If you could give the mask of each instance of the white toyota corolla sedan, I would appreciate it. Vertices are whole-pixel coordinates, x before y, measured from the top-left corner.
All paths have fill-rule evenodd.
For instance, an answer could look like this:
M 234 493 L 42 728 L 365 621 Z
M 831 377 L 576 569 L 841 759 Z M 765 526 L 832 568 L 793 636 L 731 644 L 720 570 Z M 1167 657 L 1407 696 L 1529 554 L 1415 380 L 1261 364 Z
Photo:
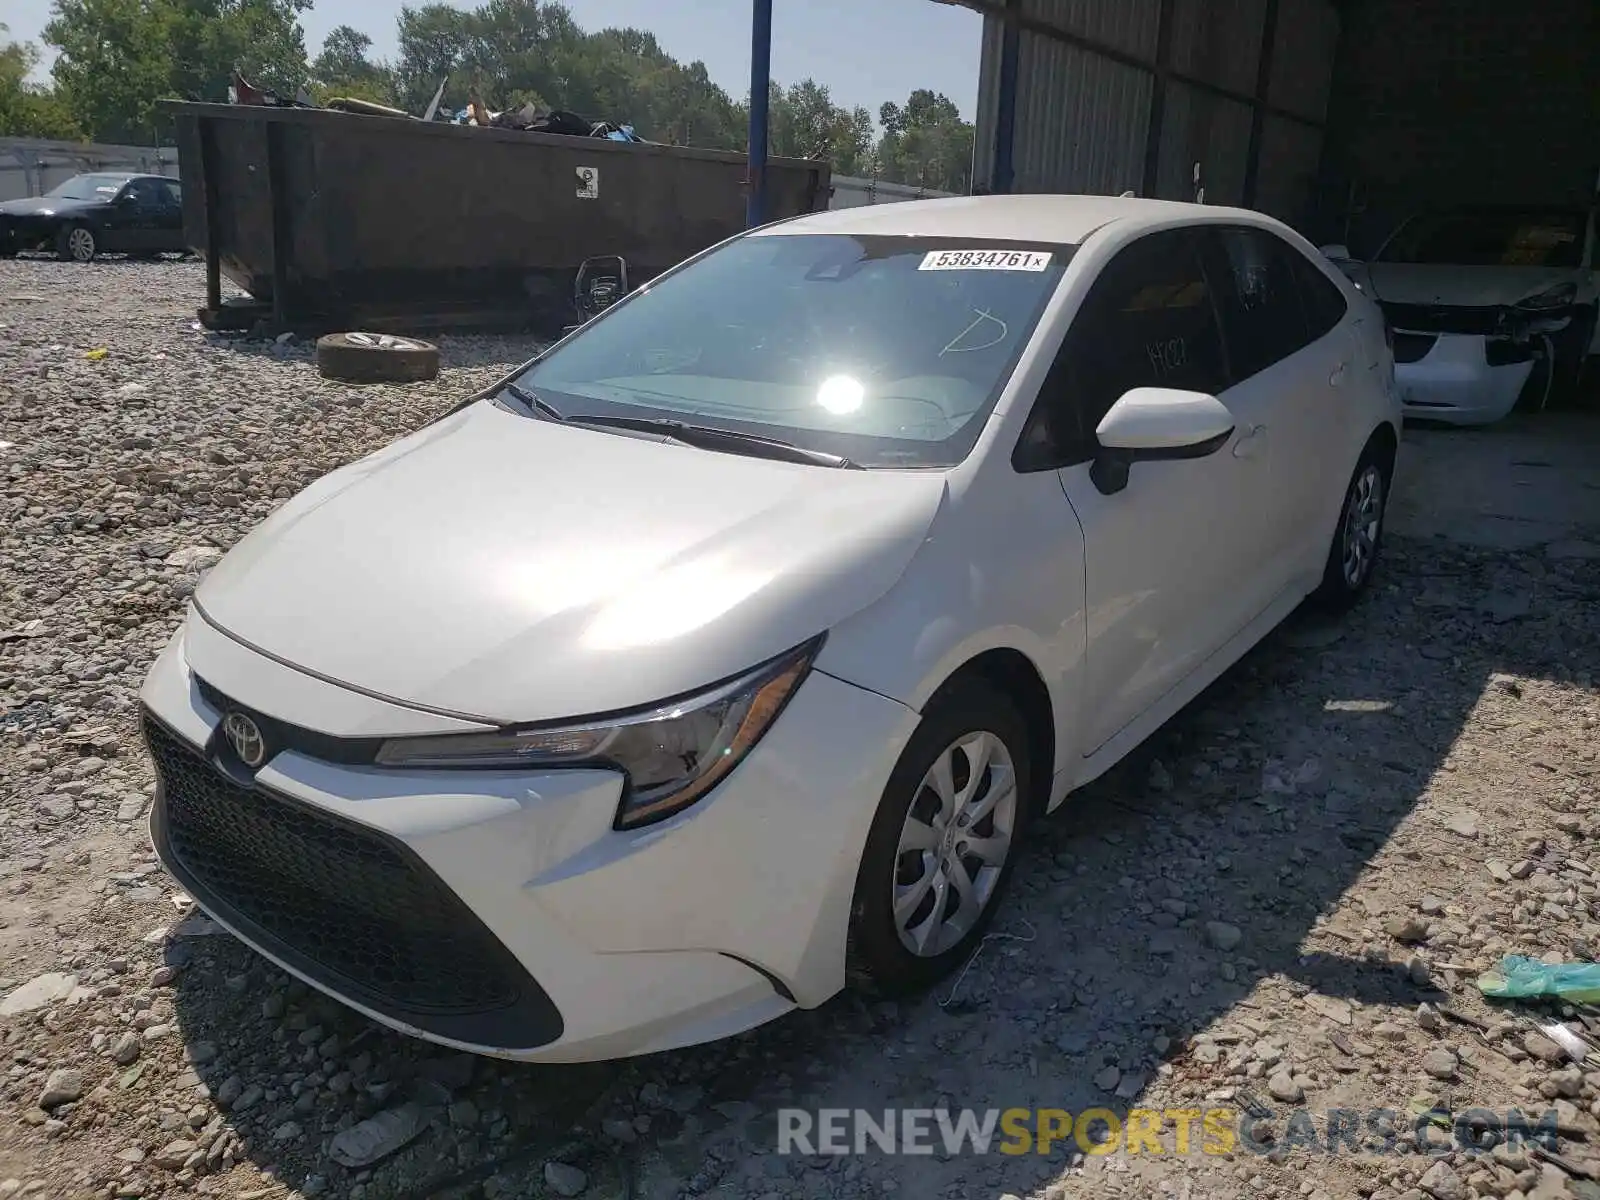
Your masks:
M 1353 601 L 1372 577 L 1402 422 L 1379 312 L 1294 232 L 1254 212 L 1119 198 L 1003 196 L 895 204 L 812 215 L 738 236 L 665 273 L 444 419 L 318 481 L 243 539 L 209 574 L 143 689 L 146 734 L 160 781 L 151 830 L 162 860 L 214 918 L 285 969 L 393 1028 L 475 1052 L 543 1062 L 621 1057 L 715 1039 L 827 999 L 850 982 L 888 995 L 924 987 L 967 959 L 993 917 L 1033 820 L 1115 763 L 1313 593 L 1338 606 Z

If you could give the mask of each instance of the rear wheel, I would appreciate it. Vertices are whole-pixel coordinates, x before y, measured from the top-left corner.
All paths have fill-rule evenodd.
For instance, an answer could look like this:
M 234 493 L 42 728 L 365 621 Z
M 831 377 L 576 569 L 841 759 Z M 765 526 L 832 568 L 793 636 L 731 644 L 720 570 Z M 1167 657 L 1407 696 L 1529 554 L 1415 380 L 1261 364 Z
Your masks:
M 973 953 L 997 909 L 1015 863 L 1032 798 L 1027 725 L 1013 701 L 990 686 L 974 682 L 931 705 L 892 773 L 871 827 L 859 870 L 851 921 L 847 966 L 850 983 L 872 994 L 891 996 L 920 991 L 950 973 Z
M 88 226 L 81 224 L 72 224 L 63 228 L 57 236 L 57 255 L 63 261 L 86 263 L 92 261 L 99 249 L 95 234 Z
M 1314 598 L 1324 606 L 1335 610 L 1348 608 L 1358 600 L 1370 582 L 1382 543 L 1383 526 L 1392 474 L 1392 458 L 1375 438 L 1365 448 L 1348 484 L 1325 566 L 1324 576 Z

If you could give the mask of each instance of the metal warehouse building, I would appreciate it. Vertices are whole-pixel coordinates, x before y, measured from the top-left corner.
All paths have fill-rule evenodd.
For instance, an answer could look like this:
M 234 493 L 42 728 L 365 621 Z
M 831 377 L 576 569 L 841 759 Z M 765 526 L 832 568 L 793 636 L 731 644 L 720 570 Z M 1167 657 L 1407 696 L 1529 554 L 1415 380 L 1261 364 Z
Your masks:
M 1121 193 L 1188 199 L 1258 208 L 1285 219 L 1317 240 L 1346 242 L 1360 251 L 1409 211 L 1443 203 L 1589 203 L 1600 180 L 1600 0 L 1070 0 L 944 0 L 985 14 L 974 177 L 994 191 Z

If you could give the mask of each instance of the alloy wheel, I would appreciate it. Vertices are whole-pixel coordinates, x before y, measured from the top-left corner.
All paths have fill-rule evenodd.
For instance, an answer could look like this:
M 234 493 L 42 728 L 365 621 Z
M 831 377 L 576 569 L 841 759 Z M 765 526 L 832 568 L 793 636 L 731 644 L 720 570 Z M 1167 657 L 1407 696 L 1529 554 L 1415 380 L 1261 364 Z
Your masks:
M 96 243 L 92 233 L 88 228 L 78 227 L 70 231 L 68 237 L 68 249 L 74 261 L 81 262 L 88 262 L 93 258 L 96 250 Z
M 1353 589 L 1362 585 L 1373 565 L 1383 512 L 1383 477 L 1376 464 L 1368 463 L 1351 486 L 1345 509 L 1341 546 L 1343 576 L 1347 585 Z
M 1011 851 L 1016 826 L 1018 793 L 1015 768 L 1008 746 L 996 735 L 982 731 L 966 733 L 938 754 L 917 788 L 903 824 L 896 855 L 892 897 L 893 920 L 902 945 L 917 957 L 932 958 L 950 950 L 977 925 L 993 898 Z

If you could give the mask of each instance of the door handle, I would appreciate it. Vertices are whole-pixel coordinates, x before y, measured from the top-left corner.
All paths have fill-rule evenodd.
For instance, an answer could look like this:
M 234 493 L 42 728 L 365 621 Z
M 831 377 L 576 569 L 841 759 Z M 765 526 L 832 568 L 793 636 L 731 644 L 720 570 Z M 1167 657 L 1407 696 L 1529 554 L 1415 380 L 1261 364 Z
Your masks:
M 1336 388 L 1342 386 L 1345 379 L 1348 364 L 1342 361 L 1332 372 L 1329 377 L 1329 385 Z
M 1234 457 L 1244 459 L 1257 457 L 1265 447 L 1267 428 L 1264 424 L 1249 425 L 1244 434 L 1235 444 L 1232 452 Z

